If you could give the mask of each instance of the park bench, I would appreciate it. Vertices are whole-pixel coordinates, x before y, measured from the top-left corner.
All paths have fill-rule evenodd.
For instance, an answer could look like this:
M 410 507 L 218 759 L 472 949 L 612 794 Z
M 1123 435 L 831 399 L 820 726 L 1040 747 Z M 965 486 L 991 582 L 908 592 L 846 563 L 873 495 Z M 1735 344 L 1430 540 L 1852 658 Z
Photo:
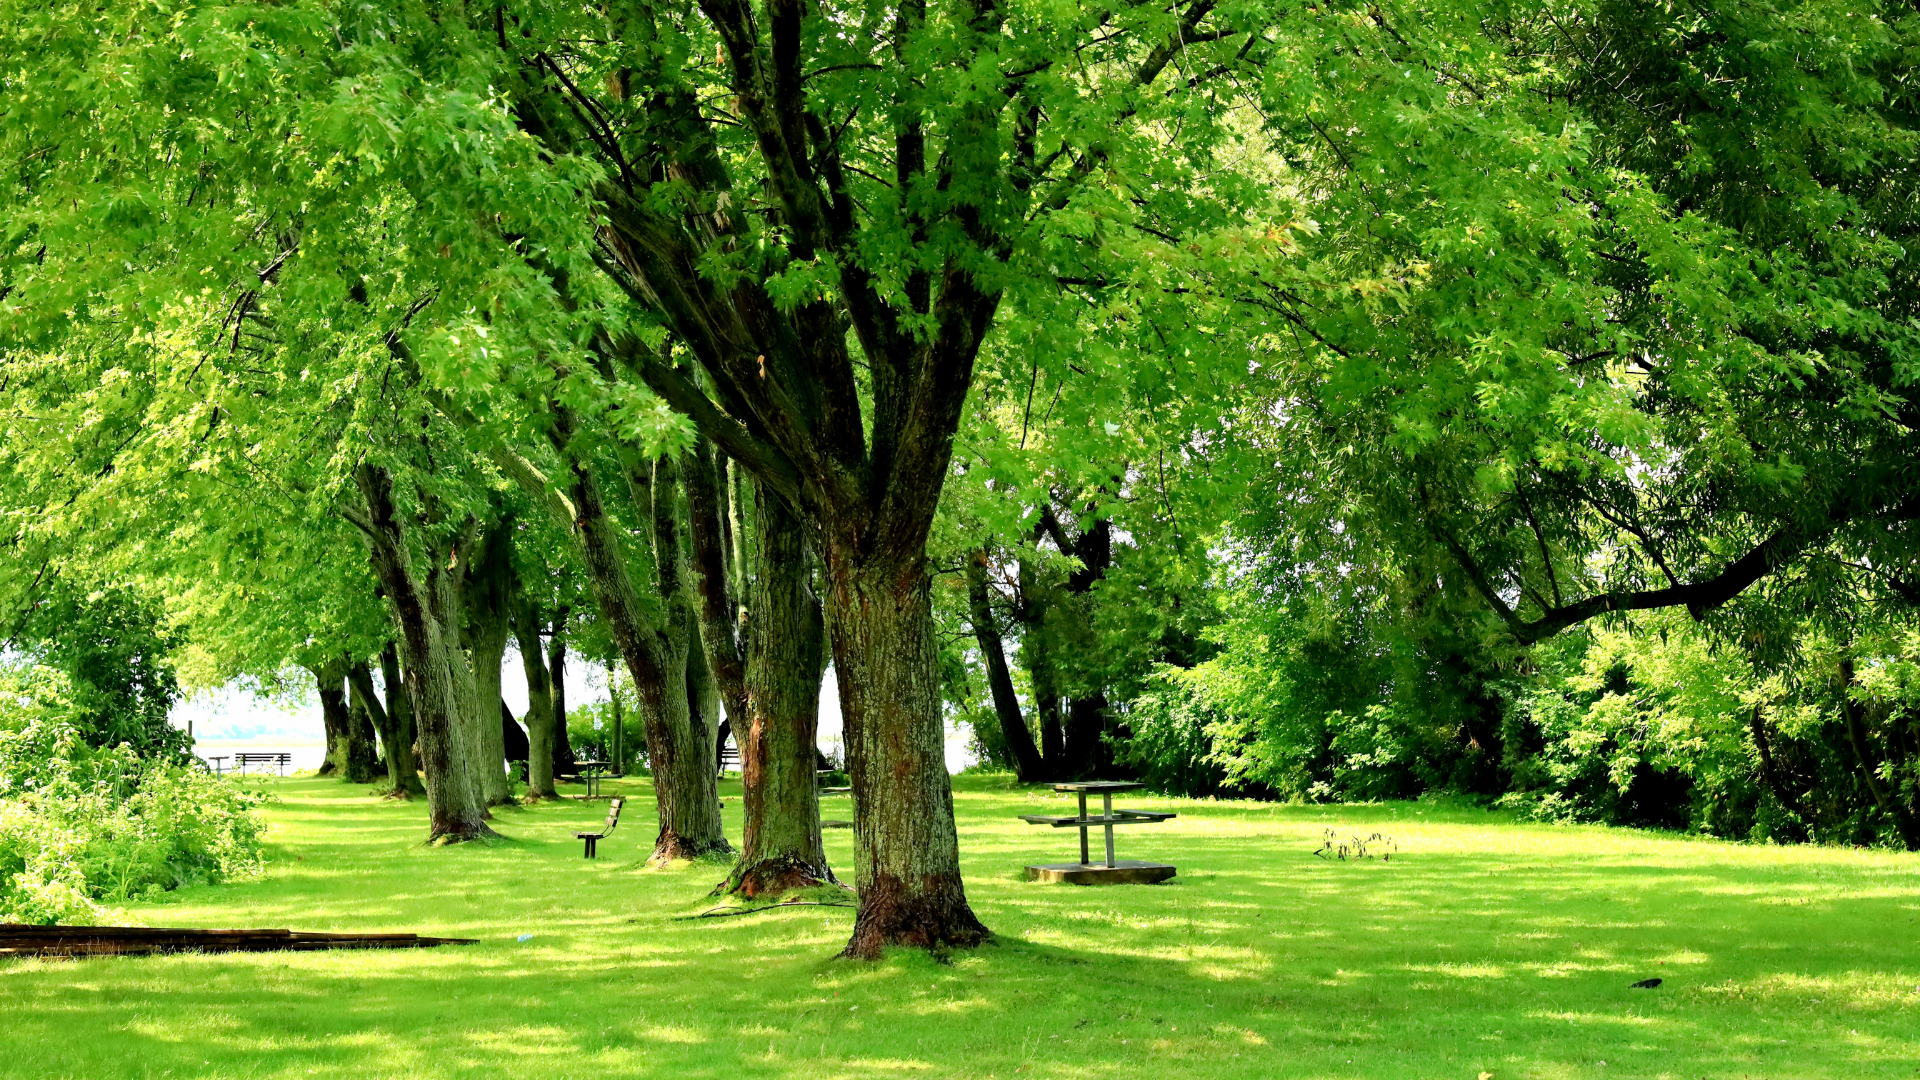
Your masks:
M 1027 867 L 1029 880 L 1089 884 L 1154 883 L 1175 876 L 1176 869 L 1173 865 L 1127 860 L 1116 860 L 1113 830 L 1115 825 L 1154 823 L 1175 818 L 1173 813 L 1116 809 L 1111 805 L 1114 792 L 1134 790 L 1144 787 L 1141 783 L 1116 781 L 1053 784 L 1054 791 L 1076 793 L 1078 797 L 1078 814 L 1074 816 L 1042 815 L 1020 815 L 1022 820 L 1055 828 L 1076 827 L 1080 830 L 1080 863 L 1033 865 Z M 1105 861 L 1102 865 L 1090 861 L 1087 829 L 1094 825 L 1104 826 L 1105 836 Z M 1104 803 L 1098 816 L 1088 815 L 1087 798 L 1088 793 L 1100 794 Z
M 249 765 L 274 766 L 278 775 L 284 775 L 285 770 L 291 763 L 291 754 L 287 752 L 241 752 L 234 755 L 236 772 L 246 772 Z
M 575 833 L 576 838 L 584 840 L 584 857 L 588 859 L 597 858 L 597 842 L 609 835 L 616 829 L 624 798 L 615 796 L 610 803 L 609 813 L 602 830 L 595 833 Z

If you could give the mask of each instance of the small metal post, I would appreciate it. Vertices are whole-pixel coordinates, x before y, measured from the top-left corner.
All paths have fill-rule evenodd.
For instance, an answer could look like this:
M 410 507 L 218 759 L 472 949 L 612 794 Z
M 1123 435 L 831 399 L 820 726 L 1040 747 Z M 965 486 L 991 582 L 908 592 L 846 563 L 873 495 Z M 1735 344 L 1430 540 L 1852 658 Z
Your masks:
M 1084 867 L 1090 863 L 1088 847 L 1088 828 L 1084 822 L 1087 816 L 1086 795 L 1084 791 L 1078 792 L 1079 811 L 1078 816 L 1083 822 L 1079 827 L 1081 863 Z
M 1113 813 L 1111 803 L 1112 797 L 1111 792 L 1103 792 L 1103 816 L 1107 819 L 1105 827 L 1106 866 L 1111 868 L 1115 866 L 1113 825 L 1112 821 Z

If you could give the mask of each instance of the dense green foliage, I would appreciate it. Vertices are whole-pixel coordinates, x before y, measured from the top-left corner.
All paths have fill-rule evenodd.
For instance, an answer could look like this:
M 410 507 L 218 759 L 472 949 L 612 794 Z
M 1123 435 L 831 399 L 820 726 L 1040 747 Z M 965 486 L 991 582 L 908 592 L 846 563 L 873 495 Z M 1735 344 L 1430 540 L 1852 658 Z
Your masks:
M 69 582 L 57 582 L 28 611 L 12 643 L 35 660 L 63 673 L 74 708 L 74 724 L 84 740 L 95 747 L 127 746 L 143 757 L 179 757 L 187 750 L 185 733 L 167 724 L 168 713 L 181 696 L 172 661 L 178 635 L 165 626 L 154 602 L 118 589 L 83 597 Z
M 78 717 L 86 717 L 85 696 L 72 694 L 60 673 L 36 666 L 0 667 L 0 922 L 87 923 L 102 917 L 103 906 L 154 897 L 180 886 L 244 878 L 260 871 L 265 823 L 256 811 L 264 796 L 233 779 L 218 777 L 173 755 L 143 758 L 126 745 L 90 747 Z

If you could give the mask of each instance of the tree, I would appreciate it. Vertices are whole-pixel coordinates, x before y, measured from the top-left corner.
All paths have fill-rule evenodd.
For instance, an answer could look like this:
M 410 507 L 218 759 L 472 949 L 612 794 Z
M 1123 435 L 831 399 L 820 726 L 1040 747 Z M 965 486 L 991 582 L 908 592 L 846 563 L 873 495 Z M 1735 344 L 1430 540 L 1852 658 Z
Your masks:
M 1869 587 L 1897 597 L 1916 558 L 1908 524 L 1920 503 L 1905 355 L 1914 345 L 1910 178 L 1901 164 L 1916 139 L 1904 85 L 1912 21 L 1815 1 L 1777 9 L 1727 2 L 1680 13 L 1601 4 L 1566 22 L 1553 12 L 1512 12 L 1472 30 L 1443 21 L 1416 26 L 1381 13 L 1371 42 L 1328 64 L 1337 91 L 1287 131 L 1315 180 L 1321 252 L 1245 285 L 1244 303 L 1272 318 L 1275 380 L 1267 422 L 1305 512 L 1362 531 L 1371 550 L 1448 564 L 1449 586 L 1470 592 L 1490 625 L 1475 633 L 1526 646 L 1609 613 L 1679 608 L 1703 620 L 1770 577 L 1811 560 L 1854 564 Z M 1309 271 L 1321 258 L 1367 268 L 1374 286 L 1358 292 Z M 1401 103 L 1388 124 L 1361 88 L 1387 88 Z M 1766 608 L 1758 601 L 1718 616 L 1735 623 Z M 1818 29 L 1819 47 L 1774 48 Z M 1852 604 L 1851 585 L 1828 595 Z

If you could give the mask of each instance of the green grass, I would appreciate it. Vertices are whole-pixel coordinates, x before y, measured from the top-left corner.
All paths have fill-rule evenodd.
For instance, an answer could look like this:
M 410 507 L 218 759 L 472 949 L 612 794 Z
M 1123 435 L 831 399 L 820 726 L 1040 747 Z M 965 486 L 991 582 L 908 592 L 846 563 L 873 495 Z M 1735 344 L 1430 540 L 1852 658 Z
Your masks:
M 424 848 L 422 807 L 382 803 L 335 781 L 280 782 L 265 879 L 188 891 L 131 913 L 148 924 L 416 931 L 482 939 L 478 945 L 432 950 L 0 962 L 0 1074 L 8 1077 L 675 1078 L 993 1077 L 1618 1078 L 1634 1077 L 1911 1078 L 1920 1075 L 1920 861 L 1891 853 L 1736 845 L 1628 831 L 1519 825 L 1493 814 L 1434 806 L 1298 807 L 1135 798 L 1122 804 L 1179 810 L 1177 821 L 1122 830 L 1120 855 L 1175 861 L 1181 874 L 1167 885 L 1096 888 L 1027 884 L 1023 864 L 1071 858 L 1072 833 L 1026 826 L 1013 815 L 1064 806 L 1063 796 L 963 776 L 955 793 L 969 894 L 997 943 L 943 960 L 916 952 L 865 965 L 829 959 L 846 939 L 852 911 L 820 906 L 690 922 L 723 866 L 642 870 L 651 806 L 643 783 L 627 784 L 631 815 L 591 863 L 569 835 L 604 816 L 604 804 L 559 803 L 499 813 L 505 845 Z M 1391 834 L 1400 852 L 1390 863 L 1331 863 L 1311 855 L 1326 828 Z M 850 865 L 850 834 L 829 836 L 836 866 Z M 728 817 L 737 837 L 738 785 L 729 786 Z M 1666 980 L 1656 991 L 1627 988 L 1645 976 Z

